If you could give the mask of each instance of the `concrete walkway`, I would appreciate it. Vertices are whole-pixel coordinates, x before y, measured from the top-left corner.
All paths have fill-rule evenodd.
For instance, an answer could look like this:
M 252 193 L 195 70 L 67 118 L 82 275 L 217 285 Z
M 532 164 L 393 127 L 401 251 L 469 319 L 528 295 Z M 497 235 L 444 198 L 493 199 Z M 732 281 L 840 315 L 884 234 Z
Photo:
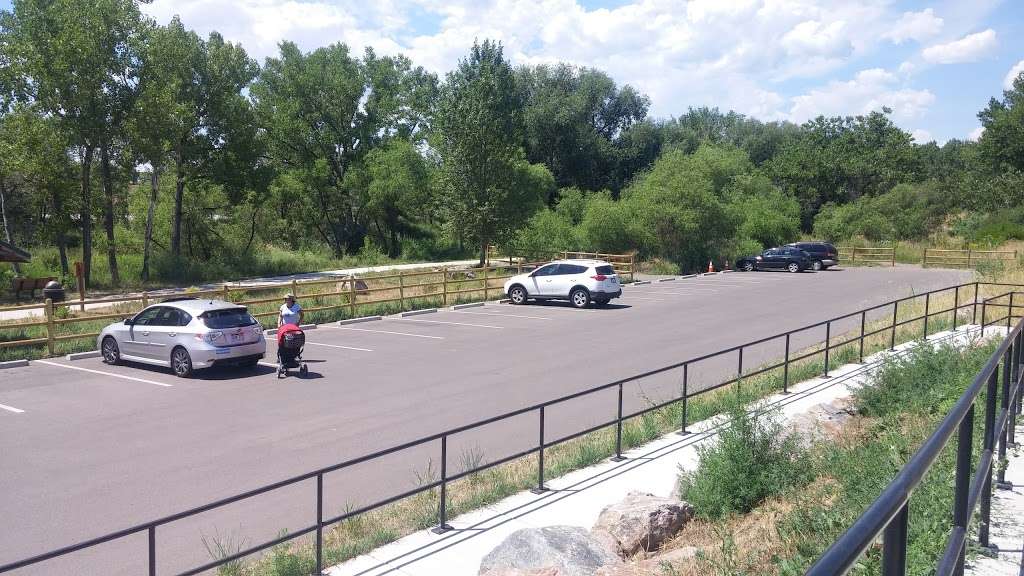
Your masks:
M 234 282 L 201 284 L 195 287 L 201 290 L 212 290 L 220 288 L 226 284 L 231 287 L 278 286 L 284 287 L 294 281 L 320 280 L 372 273 L 440 268 L 445 266 L 456 267 L 465 267 L 477 265 L 478 259 L 441 262 L 400 264 L 362 267 L 249 279 Z M 0 305 L 0 321 L 26 318 L 43 315 L 42 309 L 3 311 Z M 151 297 L 161 297 L 185 292 L 186 288 L 166 288 L 146 292 Z M 141 297 L 141 291 L 122 294 L 109 294 L 103 297 Z M 86 304 L 86 309 L 96 309 L 110 306 L 108 303 Z M 74 305 L 74 300 L 70 300 L 65 304 Z M 75 297 L 70 292 L 69 297 Z
M 697 462 L 697 447 L 714 439 L 722 422 L 719 417 L 690 426 L 690 434 L 683 436 L 673 433 L 623 454 L 628 458 L 618 463 L 609 461 L 547 482 L 549 491 L 539 495 L 524 491 L 489 507 L 449 520 L 455 529 L 440 536 L 424 530 L 327 570 L 331 576 L 422 575 L 468 576 L 477 574 L 483 557 L 515 530 L 556 525 L 574 525 L 589 529 L 605 506 L 619 501 L 631 491 L 647 492 L 661 497 L 673 494 L 680 468 L 693 470 Z M 865 383 L 871 369 L 877 366 L 889 352 L 882 352 L 865 359 L 865 364 L 849 364 L 832 370 L 829 379 L 818 378 L 792 386 L 788 395 L 774 394 L 766 400 L 780 409 L 785 420 L 805 412 L 814 406 L 844 397 Z M 948 331 L 929 336 L 931 342 L 950 341 L 964 343 L 980 334 L 977 327 L 962 327 L 954 333 Z M 895 354 L 904 353 L 917 344 L 909 343 L 897 347 Z M 986 336 L 1002 335 L 1006 329 L 988 328 Z
M 1024 420 L 1018 416 L 1015 434 L 1018 448 L 1009 447 L 1007 452 L 1008 464 L 1005 474 L 1005 480 L 1013 486 L 1009 489 L 994 489 L 993 493 L 991 513 L 990 542 L 998 548 L 998 554 L 993 557 L 978 555 L 968 561 L 964 573 L 975 576 L 1019 576 L 1024 574 L 1022 563 L 1022 547 L 1024 547 L 1024 459 L 1022 455 L 1020 445 L 1024 440 Z

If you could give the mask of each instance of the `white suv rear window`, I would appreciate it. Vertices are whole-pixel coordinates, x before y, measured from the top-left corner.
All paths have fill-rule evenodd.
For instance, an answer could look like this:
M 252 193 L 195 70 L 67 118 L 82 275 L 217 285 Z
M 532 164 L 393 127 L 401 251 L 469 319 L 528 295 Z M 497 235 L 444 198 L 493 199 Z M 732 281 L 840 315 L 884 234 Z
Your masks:
M 607 275 L 615 275 L 614 267 L 608 265 L 597 266 L 595 270 L 598 274 Z

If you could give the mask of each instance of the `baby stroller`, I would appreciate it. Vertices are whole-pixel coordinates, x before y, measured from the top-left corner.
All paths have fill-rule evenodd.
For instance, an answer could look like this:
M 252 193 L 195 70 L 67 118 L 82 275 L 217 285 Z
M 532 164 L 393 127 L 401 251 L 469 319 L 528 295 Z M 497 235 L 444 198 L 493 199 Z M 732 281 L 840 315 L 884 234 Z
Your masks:
M 277 330 L 277 357 L 278 367 L 277 374 L 280 379 L 288 374 L 288 370 L 298 368 L 300 377 L 305 377 L 308 373 L 308 366 L 302 359 L 302 353 L 305 341 L 304 332 L 297 326 L 293 324 L 286 324 Z

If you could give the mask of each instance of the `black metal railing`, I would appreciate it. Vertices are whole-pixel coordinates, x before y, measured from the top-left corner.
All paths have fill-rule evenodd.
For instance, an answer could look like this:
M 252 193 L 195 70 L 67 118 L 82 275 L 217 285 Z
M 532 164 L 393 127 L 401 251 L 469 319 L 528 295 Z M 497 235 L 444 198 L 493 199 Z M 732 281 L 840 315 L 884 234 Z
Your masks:
M 977 324 L 980 305 L 983 325 L 991 325 L 1003 319 L 988 321 L 986 315 L 990 310 L 1007 309 L 1007 317 L 1013 317 L 1014 305 L 1012 292 L 984 299 L 978 296 L 981 286 L 1021 288 L 1016 285 L 972 282 L 935 290 L 891 301 L 716 352 L 692 358 L 602 385 L 437 433 L 244 492 L 184 511 L 0 566 L 0 573 L 12 571 L 130 536 L 147 534 L 148 576 L 157 575 L 158 529 L 171 523 L 306 481 L 316 480 L 316 523 L 182 572 L 178 576 L 190 576 L 227 564 L 286 542 L 314 534 L 316 571 L 321 574 L 323 567 L 323 529 L 348 519 L 424 492 L 440 489 L 436 533 L 449 531 L 446 486 L 456 480 L 517 459 L 536 454 L 538 460 L 536 492 L 545 492 L 544 454 L 547 449 L 604 428 L 615 426 L 615 460 L 622 460 L 623 425 L 626 421 L 674 404 L 681 404 L 680 434 L 686 434 L 688 402 L 694 397 L 731 384 L 741 384 L 743 379 L 782 369 L 783 392 L 788 393 L 791 365 L 820 355 L 823 360 L 823 375 L 828 376 L 833 351 L 857 343 L 859 360 L 863 362 L 865 339 L 889 332 L 890 349 L 896 346 L 898 328 L 923 320 L 922 337 L 929 335 L 929 320 L 951 314 L 952 328 L 956 329 L 961 315 L 970 315 L 972 324 Z M 324 517 L 324 475 L 431 443 L 438 443 L 441 458 L 439 479 L 332 517 Z M 450 475 L 447 466 L 448 439 L 452 436 L 530 413 L 538 414 L 538 443 L 525 450 Z M 616 390 L 616 417 L 553 440 L 545 438 L 546 409 L 608 390 Z M 631 413 L 624 413 L 624 387 L 649 377 L 681 370 L 680 394 Z M 736 376 L 714 384 L 694 389 L 690 376 L 694 365 L 726 357 L 736 354 Z M 744 371 L 744 350 L 775 341 L 785 346 L 782 361 Z M 793 337 L 824 328 L 825 338 L 820 342 L 802 345 L 805 352 L 791 355 Z M 888 306 L 893 308 L 891 323 L 868 332 L 868 321 L 883 317 Z M 953 294 L 953 305 L 939 310 L 932 310 L 933 297 L 944 294 Z M 925 310 L 921 315 L 900 319 L 899 311 L 923 301 Z M 837 333 L 832 329 L 845 321 L 859 327 Z M 892 518 L 895 512 L 878 525 L 880 531 Z
M 983 327 L 1006 324 L 1007 336 L 940 424 L 879 496 L 855 522 L 818 560 L 805 574 L 809 576 L 833 576 L 847 574 L 880 534 L 883 539 L 881 562 L 883 576 L 903 576 L 906 572 L 910 496 L 955 433 L 957 437 L 953 510 L 950 516 L 950 532 L 945 549 L 935 568 L 936 576 L 963 575 L 972 516 L 978 511 L 977 544 L 984 548 L 990 548 L 990 516 L 994 468 L 997 488 L 1011 488 L 1005 482 L 1005 467 L 995 465 L 1005 459 L 1007 445 L 1014 445 L 1015 420 L 1021 409 L 1021 356 L 1024 344 L 1024 319 L 1014 324 L 1014 298 L 1020 293 L 1011 291 L 982 300 L 982 319 L 991 309 L 1006 310 L 1005 314 L 982 322 Z M 983 437 L 980 454 L 972 472 L 974 422 L 977 400 L 985 390 Z

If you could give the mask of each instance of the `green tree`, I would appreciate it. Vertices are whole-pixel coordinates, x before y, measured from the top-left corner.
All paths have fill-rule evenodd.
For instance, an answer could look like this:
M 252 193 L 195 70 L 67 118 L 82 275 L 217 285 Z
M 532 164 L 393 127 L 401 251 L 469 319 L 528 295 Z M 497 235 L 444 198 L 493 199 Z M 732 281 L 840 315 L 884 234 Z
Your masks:
M 987 107 L 978 114 L 984 130 L 979 142 L 982 157 L 994 171 L 1016 170 L 1024 173 L 1024 72 L 1017 76 L 1009 90 L 1004 91 L 1002 101 L 992 98 Z
M 542 205 L 544 199 L 555 187 L 554 178 L 545 167 L 528 164 L 522 146 L 524 135 L 524 98 L 499 43 L 486 41 L 474 44 L 468 57 L 460 61 L 458 68 L 449 73 L 441 93 L 436 121 L 439 132 L 438 144 L 442 162 L 441 177 L 444 199 L 455 227 L 462 235 L 475 239 L 479 248 L 481 266 L 486 262 L 489 243 L 506 239 Z
M 136 63 L 137 38 L 143 19 L 134 0 L 14 0 L 12 12 L 3 14 L 0 24 L 0 41 L 12 74 L 19 76 L 15 86 L 18 97 L 35 103 L 43 114 L 58 118 L 77 149 L 80 168 L 80 206 L 84 273 L 87 284 L 91 276 L 93 210 L 92 205 L 91 172 L 95 151 L 110 144 L 111 132 L 119 127 L 110 123 L 124 120 L 117 111 L 123 108 L 126 89 L 131 89 Z M 113 188 L 105 187 L 109 198 Z
M 387 144 L 369 151 L 365 162 L 369 180 L 367 187 L 366 216 L 373 224 L 378 240 L 384 244 L 390 257 L 395 258 L 400 255 L 402 238 L 421 236 L 416 226 L 417 215 L 429 207 L 430 198 L 428 165 L 410 142 L 402 139 L 395 139 Z

